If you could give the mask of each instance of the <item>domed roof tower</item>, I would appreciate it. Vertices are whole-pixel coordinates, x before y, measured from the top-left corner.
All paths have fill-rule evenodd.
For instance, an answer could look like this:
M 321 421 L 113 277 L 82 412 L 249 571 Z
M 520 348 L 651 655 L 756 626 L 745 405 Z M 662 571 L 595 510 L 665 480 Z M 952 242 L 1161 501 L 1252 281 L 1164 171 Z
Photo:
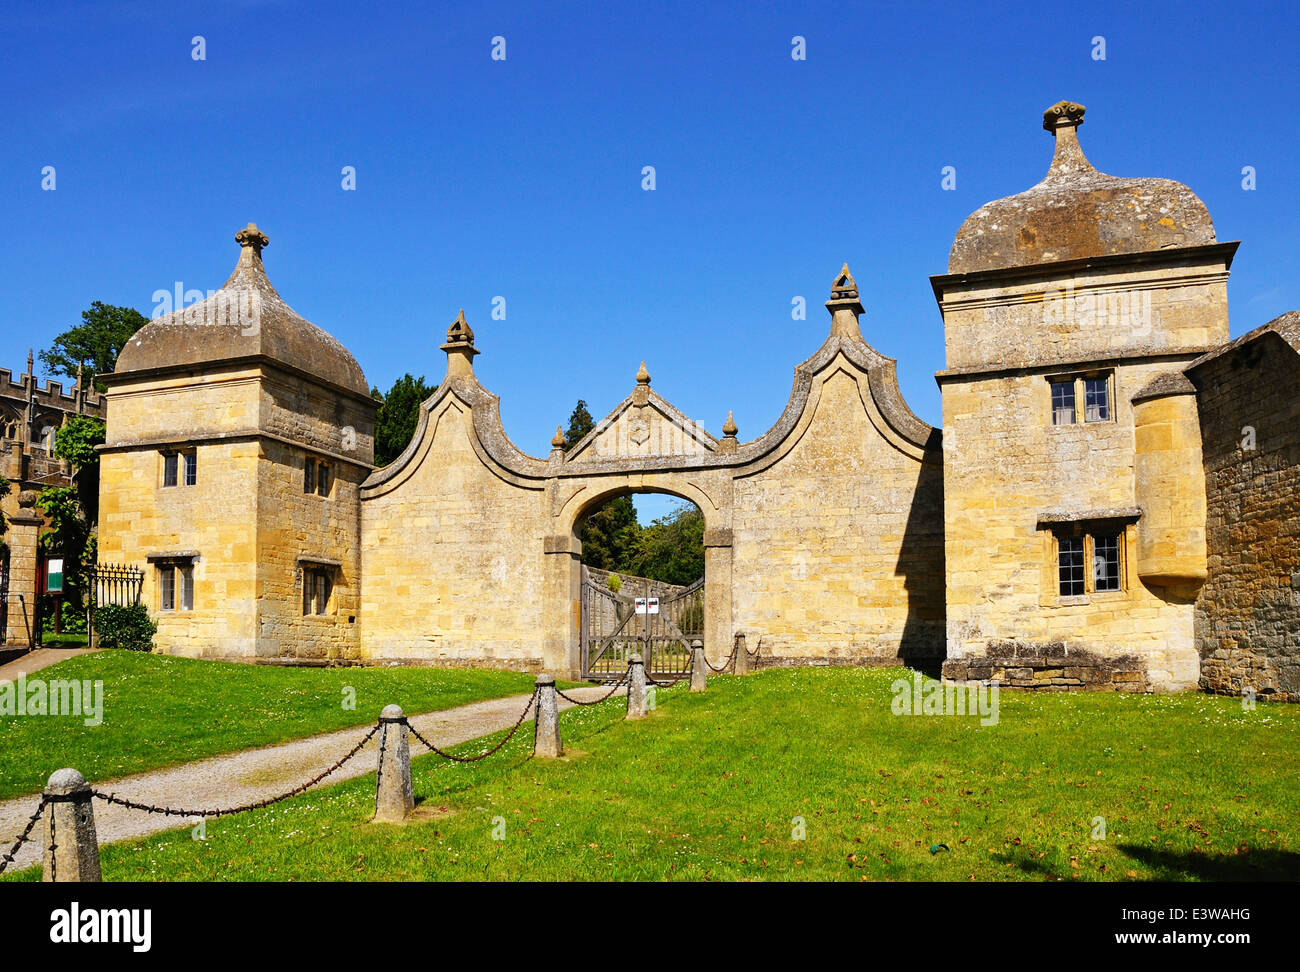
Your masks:
M 944 322 L 946 369 L 936 376 L 942 393 L 949 678 L 965 678 L 973 659 L 998 657 L 999 642 L 1013 637 L 1028 668 L 1059 657 L 1103 660 L 1087 678 L 1108 681 L 1106 666 L 1136 650 L 1143 681 L 1160 691 L 1196 686 L 1199 662 L 1194 642 L 1194 592 L 1205 572 L 1204 477 L 1200 462 L 1194 395 L 1168 375 L 1228 339 L 1227 277 L 1237 243 L 1218 243 L 1208 209 L 1187 186 L 1164 178 L 1119 178 L 1095 170 L 1076 138 L 1085 108 L 1062 100 L 1045 111 L 1042 125 L 1056 141 L 1051 165 L 1038 185 L 981 206 L 963 222 L 952 245 L 946 273 L 931 280 Z
M 1088 161 L 1078 141 L 1077 128 L 1083 123 L 1085 107 L 1063 100 L 1044 112 L 1043 128 L 1055 136 L 1055 152 L 1049 169 L 1042 181 L 1024 192 L 989 202 L 968 216 L 956 236 L 949 257 L 948 273 L 961 273 L 1116 254 L 1215 243 L 1214 225 L 1204 204 L 1188 187 L 1175 181 L 1159 178 L 1121 178 L 1099 172 Z
M 319 664 L 356 650 L 360 566 L 358 486 L 372 470 L 376 402 L 354 357 L 334 338 L 293 311 L 269 283 L 260 254 L 270 239 L 252 223 L 236 234 L 241 256 L 227 282 L 205 299 L 162 316 L 143 327 L 123 348 L 113 373 L 102 377 L 108 386 L 105 444 L 101 446 L 99 548 L 101 560 L 144 569 L 141 601 L 157 619 L 156 645 L 164 652 L 236 660 L 268 659 Z
M 114 374 L 263 357 L 347 390 L 365 395 L 369 389 L 358 362 L 339 341 L 295 312 L 279 295 L 266 276 L 260 251 L 271 241 L 253 222 L 234 235 L 241 248 L 237 266 L 222 287 L 202 301 L 162 315 L 141 329 L 124 347 L 118 359 Z

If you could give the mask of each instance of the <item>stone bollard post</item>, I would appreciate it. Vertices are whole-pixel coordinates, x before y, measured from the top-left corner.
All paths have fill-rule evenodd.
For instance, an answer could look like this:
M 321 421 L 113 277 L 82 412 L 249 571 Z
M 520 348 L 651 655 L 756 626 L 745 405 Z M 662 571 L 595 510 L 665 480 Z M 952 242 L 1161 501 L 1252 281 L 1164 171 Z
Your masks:
M 639 654 L 634 654 L 629 658 L 628 669 L 628 685 L 626 719 L 642 719 L 647 714 L 646 677 L 643 661 Z
M 400 823 L 414 807 L 414 802 L 410 760 L 409 730 L 401 706 L 388 704 L 381 712 L 379 736 L 380 744 L 377 776 L 376 807 L 373 822 Z
M 735 675 L 744 675 L 748 673 L 749 667 L 749 659 L 746 647 L 746 636 L 742 633 L 735 634 L 734 645 L 735 656 L 734 654 L 733 671 Z
M 553 676 L 544 673 L 537 676 L 535 683 L 537 692 L 534 746 L 533 755 L 537 757 L 559 757 L 563 755 L 555 680 Z
M 46 882 L 100 882 L 101 875 L 91 790 L 83 776 L 75 769 L 65 768 L 55 771 L 49 778 L 43 795 L 48 799 L 43 816 L 44 844 L 42 880 Z
M 707 678 L 707 662 L 704 652 L 703 642 L 695 641 L 692 645 L 690 687 L 690 692 L 701 692 L 706 690 Z

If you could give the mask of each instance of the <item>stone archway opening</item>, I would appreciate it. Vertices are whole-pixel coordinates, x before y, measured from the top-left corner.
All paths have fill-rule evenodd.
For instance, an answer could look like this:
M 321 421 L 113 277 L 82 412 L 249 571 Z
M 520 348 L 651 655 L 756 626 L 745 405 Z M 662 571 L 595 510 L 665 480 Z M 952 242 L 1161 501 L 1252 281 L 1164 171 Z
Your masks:
M 679 677 L 689 673 L 691 649 L 706 642 L 706 609 L 704 512 L 692 501 L 665 490 L 623 490 L 596 500 L 575 519 L 574 533 L 581 546 L 580 652 L 582 677 L 606 681 L 621 677 L 632 654 L 641 655 L 651 678 Z

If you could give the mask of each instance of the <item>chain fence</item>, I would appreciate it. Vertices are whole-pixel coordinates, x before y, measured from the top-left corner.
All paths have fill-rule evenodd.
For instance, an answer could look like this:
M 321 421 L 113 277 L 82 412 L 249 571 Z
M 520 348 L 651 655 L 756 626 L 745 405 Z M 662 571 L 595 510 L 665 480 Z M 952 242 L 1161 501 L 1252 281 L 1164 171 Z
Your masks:
M 598 699 L 586 701 L 580 700 L 569 695 L 556 687 L 556 692 L 557 696 L 579 706 L 591 706 L 600 704 L 609 699 L 621 688 L 627 684 L 629 675 L 625 674 L 620 680 L 612 685 L 609 691 Z
M 540 690 L 536 686 L 524 709 L 509 732 L 492 748 L 472 757 L 464 757 L 449 753 L 441 749 L 425 738 L 407 719 L 403 718 L 402 722 L 406 725 L 412 735 L 429 750 L 446 759 L 461 763 L 474 763 L 493 755 L 508 743 L 518 730 L 536 701 Z
M 707 654 L 704 654 L 704 661 L 707 667 L 715 673 L 722 673 L 728 670 L 732 665 L 735 659 L 739 647 L 738 643 L 734 643 L 733 648 L 730 654 L 720 667 L 715 667 L 708 659 Z M 702 647 L 699 651 L 703 652 Z
M 36 824 L 41 817 L 49 801 L 49 797 L 42 795 L 35 811 L 31 816 L 26 826 L 8 852 L 0 858 L 0 875 L 4 872 L 14 859 L 17 853 L 28 840 Z
M 229 808 L 215 809 L 185 809 L 159 806 L 134 801 L 95 789 L 90 790 L 93 796 L 107 803 L 145 812 L 170 816 L 213 818 L 237 814 L 267 807 L 298 795 L 327 778 L 356 756 L 380 729 L 381 725 L 377 722 L 351 750 L 323 772 L 296 787 L 277 796 Z
M 445 759 L 459 763 L 476 763 L 500 751 L 516 734 L 537 702 L 541 687 L 535 687 L 528 701 L 511 728 L 493 747 L 473 756 L 460 756 L 441 749 L 419 732 L 404 715 L 399 719 L 381 719 L 372 726 L 353 748 L 322 772 L 293 788 L 278 795 L 231 807 L 194 809 L 162 806 L 129 799 L 92 787 L 89 795 L 108 804 L 157 815 L 193 818 L 217 818 L 265 808 L 299 795 L 328 778 L 357 756 L 387 722 L 404 724 L 412 736 L 433 753 Z M 43 794 L 24 828 L 8 851 L 0 857 L 0 875 L 12 864 L 22 846 L 30 840 L 33 831 L 52 800 L 48 794 Z M 594 706 L 607 701 L 630 682 L 630 674 L 625 675 L 598 699 L 580 700 L 556 688 L 556 695 L 578 706 Z M 667 688 L 689 679 L 689 674 L 665 681 L 658 681 L 646 675 L 646 684 Z M 382 784 L 382 769 L 386 734 L 381 734 L 377 785 Z M 49 850 L 51 854 L 51 879 L 53 879 L 53 851 L 55 847 L 52 818 Z

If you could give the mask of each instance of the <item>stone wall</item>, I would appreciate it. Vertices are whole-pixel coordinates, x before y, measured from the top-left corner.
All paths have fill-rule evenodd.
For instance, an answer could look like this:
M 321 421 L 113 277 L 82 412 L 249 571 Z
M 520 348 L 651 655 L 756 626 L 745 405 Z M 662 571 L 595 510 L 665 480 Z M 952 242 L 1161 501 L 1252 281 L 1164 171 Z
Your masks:
M 1300 394 L 1300 359 L 1293 344 L 1268 328 L 1248 334 L 1222 353 L 1208 356 L 1187 371 L 1198 391 L 1208 503 L 1209 576 L 1196 607 L 1196 639 L 1203 659 L 1200 686 L 1207 691 L 1235 696 L 1252 687 L 1260 698 L 1300 702 Z
M 257 488 L 260 457 L 257 441 L 248 439 L 231 442 L 213 442 L 197 446 L 197 485 L 162 488 L 161 456 L 156 448 L 108 450 L 101 457 L 99 562 L 128 564 L 146 569 L 141 599 L 159 626 L 154 646 L 166 653 L 188 656 L 251 659 L 256 656 L 257 622 Z M 156 565 L 149 558 L 164 553 L 194 554 L 194 611 L 161 611 Z M 115 408 L 109 425 L 115 434 L 118 421 L 129 423 L 133 411 L 126 406 Z
M 959 676 L 962 662 L 987 656 L 992 645 L 1014 640 L 1026 654 L 1055 658 L 1057 645 L 1105 659 L 1139 657 L 1151 689 L 1170 692 L 1196 686 L 1199 670 L 1191 595 L 1143 584 L 1136 568 L 1137 523 L 1143 514 L 1136 497 L 1134 414 L 1130 399 L 1153 380 L 1227 338 L 1226 263 L 1232 248 L 1202 247 L 1191 250 L 1080 264 L 938 277 L 934 281 L 945 320 L 948 369 L 939 375 L 943 401 L 948 673 Z M 1091 523 L 1122 534 L 1121 589 L 1068 597 L 1059 596 L 1055 531 L 1070 523 Z M 1052 424 L 1051 377 L 1110 376 L 1110 417 L 1102 421 Z
M 740 470 L 734 489 L 734 624 L 752 646 L 761 643 L 765 665 L 937 663 L 943 652 L 942 471 L 937 450 L 927 452 L 899 442 L 872 399 L 865 374 L 830 366 L 809 403 L 805 422 L 792 435 L 793 445 L 777 462 L 755 471 Z
M 318 663 L 357 656 L 359 601 L 359 484 L 370 470 L 374 407 L 370 402 L 265 365 L 247 364 L 151 376 L 114 376 L 106 444 L 101 454 L 99 561 L 145 567 L 142 601 L 158 624 L 156 647 L 165 653 L 229 660 Z M 158 565 L 171 557 L 193 566 L 194 609 L 161 611 Z M 303 617 L 303 558 L 334 570 L 334 585 L 326 616 Z M 195 452 L 196 484 L 163 487 L 163 451 L 177 447 Z M 307 455 L 329 462 L 333 482 L 329 498 L 303 492 L 303 467 Z
M 371 662 L 443 665 L 467 664 L 536 670 L 543 665 L 543 541 L 547 534 L 541 489 L 523 488 L 504 480 L 478 457 L 469 407 L 453 394 L 443 394 L 428 417 L 424 438 L 413 443 L 419 450 L 399 478 L 368 496 L 361 506 L 362 554 L 362 657 Z
M 943 676 L 954 681 L 995 681 L 1006 687 L 1047 691 L 1122 691 L 1139 693 L 1152 691 L 1152 686 L 1147 675 L 1147 661 L 1136 654 L 1103 655 L 1062 642 L 1027 644 L 1009 641 L 990 641 L 980 657 L 947 660 L 943 666 Z

